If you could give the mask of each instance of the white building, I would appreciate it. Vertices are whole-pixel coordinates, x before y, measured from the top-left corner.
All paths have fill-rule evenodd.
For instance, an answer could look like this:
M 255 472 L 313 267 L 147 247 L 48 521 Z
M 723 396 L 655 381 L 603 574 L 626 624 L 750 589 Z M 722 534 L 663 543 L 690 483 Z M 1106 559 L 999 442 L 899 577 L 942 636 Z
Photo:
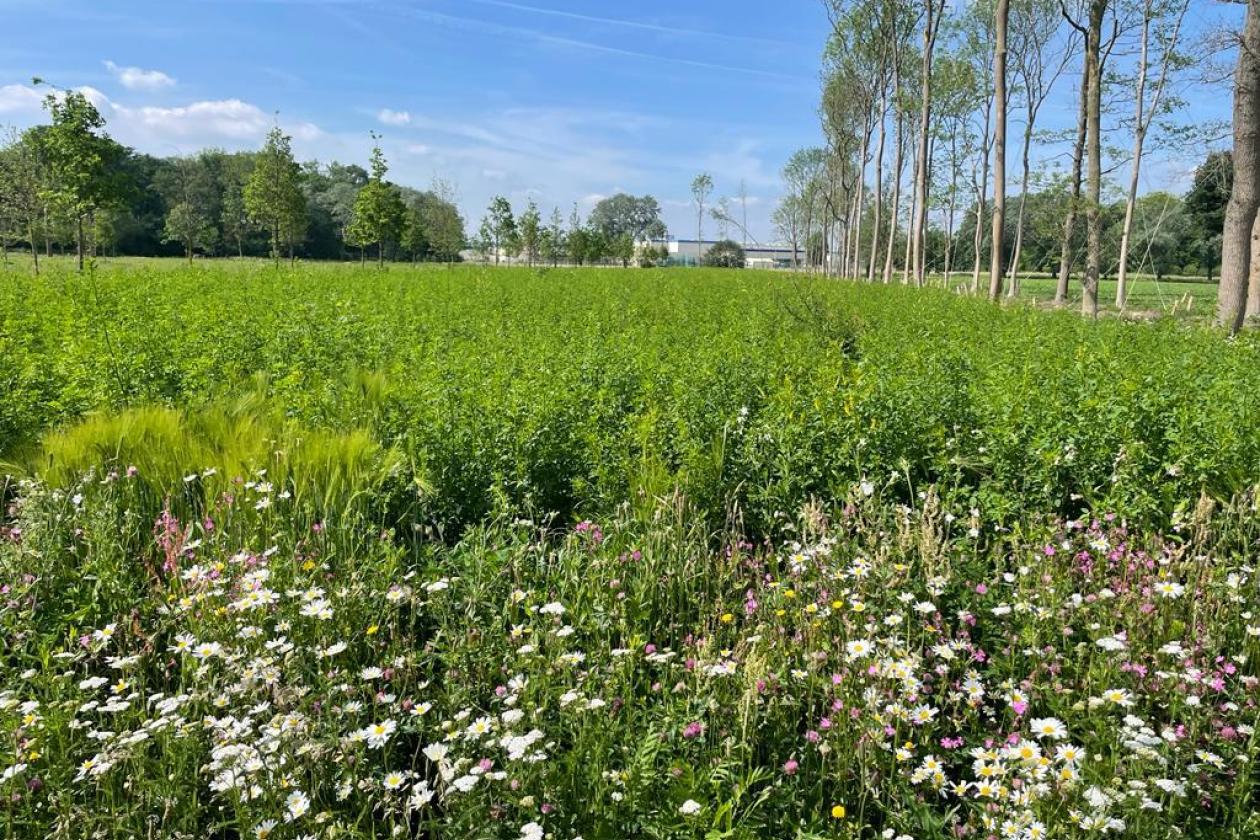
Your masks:
M 672 237 L 665 239 L 655 239 L 646 244 L 655 247 L 665 247 L 669 255 L 669 260 L 672 264 L 685 265 L 696 265 L 717 242 L 713 240 L 704 240 L 678 239 Z M 793 267 L 793 250 L 790 245 L 770 244 L 751 244 L 744 247 L 746 268 L 755 268 L 768 269 Z M 798 249 L 796 253 L 797 264 L 804 264 L 805 254 L 804 249 Z

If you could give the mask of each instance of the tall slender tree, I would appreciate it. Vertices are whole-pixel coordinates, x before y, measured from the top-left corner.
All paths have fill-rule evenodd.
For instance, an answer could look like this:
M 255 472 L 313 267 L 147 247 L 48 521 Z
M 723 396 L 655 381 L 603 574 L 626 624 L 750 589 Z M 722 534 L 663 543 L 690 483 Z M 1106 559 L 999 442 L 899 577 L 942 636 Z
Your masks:
M 707 173 L 701 173 L 693 179 L 691 186 L 692 196 L 697 208 L 697 266 L 703 261 L 703 223 L 705 202 L 712 191 L 714 185 L 712 177 Z
M 377 257 L 378 267 L 383 267 L 387 242 L 397 241 L 401 236 L 406 218 L 406 208 L 400 192 L 396 186 L 386 180 L 388 165 L 379 144 L 379 137 L 373 133 L 374 146 L 370 158 L 370 176 L 367 184 L 362 187 L 355 199 L 353 217 L 348 230 L 349 238 L 361 247 L 374 242 L 377 246 Z
M 1102 184 L 1101 137 L 1102 43 L 1103 25 L 1109 0 L 1090 0 L 1088 31 L 1085 54 L 1088 91 L 1086 120 L 1087 132 L 1087 184 L 1086 207 L 1087 241 L 1086 267 L 1083 279 L 1082 312 L 1086 317 L 1096 318 L 1098 309 L 1098 292 L 1101 273 L 1102 244 L 1101 188 Z
M 541 241 L 542 223 L 541 213 L 532 199 L 519 219 L 519 234 L 522 250 L 526 257 L 527 265 L 532 267 L 539 254 Z
M 1179 53 L 1179 41 L 1182 25 L 1189 8 L 1190 0 L 1141 0 L 1141 27 L 1139 60 L 1135 75 L 1133 146 L 1130 174 L 1120 246 L 1115 304 L 1121 311 L 1126 307 L 1128 291 L 1128 266 L 1141 168 L 1148 133 L 1154 119 L 1164 110 L 1170 76 L 1185 60 Z M 1151 39 L 1154 34 L 1160 53 L 1155 65 L 1160 69 L 1149 99 L 1147 93 Z
M 268 134 L 263 148 L 258 155 L 243 194 L 246 210 L 251 220 L 269 232 L 272 258 L 278 265 L 283 249 L 287 246 L 291 261 L 294 255 L 294 247 L 305 232 L 307 221 L 305 196 L 301 188 L 301 169 L 293 157 L 290 138 L 276 125 Z
M 1260 0 L 1249 0 L 1238 51 L 1234 82 L 1233 121 L 1233 182 L 1223 228 L 1220 285 L 1216 322 L 1232 331 L 1240 330 L 1249 311 L 1260 314 L 1260 275 L 1252 270 L 1252 257 L 1259 259 L 1260 233 L 1257 229 L 1257 217 L 1260 210 Z
M 937 37 L 946 6 L 945 0 L 923 0 L 923 43 L 921 55 L 920 104 L 920 115 L 918 137 L 918 151 L 916 157 L 914 215 L 911 231 L 912 242 L 913 278 L 916 285 L 922 286 L 925 278 L 925 255 L 930 167 L 929 143 L 931 134 L 933 59 Z
M 1002 294 L 1003 271 L 1006 177 L 1007 70 L 1007 34 L 1009 18 L 1009 0 L 998 0 L 995 15 L 995 49 L 994 72 L 995 85 L 994 106 L 995 117 L 994 142 L 994 171 L 993 188 L 994 202 L 990 250 L 990 274 L 989 299 L 996 302 Z
M 1008 295 L 1017 296 L 1020 290 L 1020 265 L 1023 249 L 1026 208 L 1031 170 L 1031 148 L 1040 112 L 1058 81 L 1076 55 L 1079 43 L 1075 30 L 1068 27 L 1066 35 L 1061 35 L 1064 29 L 1058 4 L 1052 0 L 1012 0 L 1008 38 L 1008 51 L 1024 109 L 1024 124 L 1022 134 L 1020 196 L 1014 229 L 1015 240 L 1008 270 Z

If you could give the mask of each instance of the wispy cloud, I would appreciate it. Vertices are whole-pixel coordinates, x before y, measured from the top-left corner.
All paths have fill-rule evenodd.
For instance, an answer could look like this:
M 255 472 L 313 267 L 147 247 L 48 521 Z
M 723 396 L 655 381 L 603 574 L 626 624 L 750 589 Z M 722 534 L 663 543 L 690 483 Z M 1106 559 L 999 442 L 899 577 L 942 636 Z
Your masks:
M 153 91 L 169 88 L 175 86 L 177 80 L 162 71 L 145 69 L 132 66 L 121 66 L 110 60 L 105 60 L 103 64 L 112 75 L 128 90 Z
M 377 112 L 376 116 L 379 122 L 386 125 L 397 126 L 403 126 L 411 123 L 411 115 L 406 111 L 396 111 L 386 108 Z
M 401 11 L 414 18 L 462 31 L 469 31 L 516 40 L 526 39 L 538 44 L 567 48 L 656 62 L 730 73 L 737 73 L 771 79 L 811 83 L 815 80 L 756 67 L 734 65 L 629 49 L 585 40 L 554 35 L 525 27 L 513 26 L 480 19 L 448 14 L 425 9 L 409 8 Z
M 759 37 L 738 35 L 686 28 L 622 18 L 614 18 L 541 7 L 502 0 L 467 0 L 480 5 L 489 6 L 546 16 L 652 32 L 665 35 L 745 43 L 752 43 L 785 47 L 800 46 L 789 42 Z
M 534 29 L 411 6 L 399 6 L 375 0 L 217 0 L 258 5 L 307 5 L 321 7 L 348 25 L 396 50 L 409 51 L 400 44 L 383 38 L 381 33 L 342 11 L 343 7 L 366 5 L 461 31 L 482 33 L 515 41 L 528 40 L 536 44 L 575 49 L 648 61 L 799 83 L 813 84 L 817 79 L 757 67 L 724 63 L 624 48 L 582 39 L 562 36 Z M 540 15 L 557 17 L 666 34 L 786 47 L 798 47 L 802 45 L 751 36 L 730 35 L 685 28 L 675 28 L 653 23 L 583 14 L 498 0 L 468 0 L 468 2 Z

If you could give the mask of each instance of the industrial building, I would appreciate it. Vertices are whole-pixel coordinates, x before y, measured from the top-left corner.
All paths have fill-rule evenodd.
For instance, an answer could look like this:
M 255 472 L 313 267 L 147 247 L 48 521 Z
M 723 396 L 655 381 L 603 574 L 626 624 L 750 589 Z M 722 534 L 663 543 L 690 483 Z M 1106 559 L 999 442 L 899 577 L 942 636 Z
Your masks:
M 718 242 L 714 240 L 704 240 L 678 239 L 670 237 L 665 239 L 655 239 L 643 244 L 658 248 L 664 247 L 669 255 L 669 263 L 679 265 L 697 265 L 705 254 Z M 776 269 L 793 268 L 793 246 L 776 244 L 749 244 L 744 246 L 746 268 Z M 804 249 L 797 249 L 795 265 L 803 265 L 805 258 Z

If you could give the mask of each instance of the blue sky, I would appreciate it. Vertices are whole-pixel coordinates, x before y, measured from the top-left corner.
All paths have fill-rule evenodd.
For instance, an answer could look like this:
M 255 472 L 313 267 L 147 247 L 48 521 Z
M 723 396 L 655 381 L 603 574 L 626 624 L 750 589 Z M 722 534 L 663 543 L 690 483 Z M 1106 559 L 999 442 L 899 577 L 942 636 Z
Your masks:
M 673 233 L 694 236 L 694 217 L 686 208 L 690 178 L 703 169 L 714 174 L 717 194 L 734 195 L 747 183 L 750 221 L 759 236 L 770 233 L 766 218 L 778 190 L 778 170 L 793 149 L 819 141 L 816 115 L 818 63 L 827 30 L 826 15 L 815 0 L 770 4 L 756 0 L 648 0 L 632 5 L 571 0 L 384 0 L 244 0 L 110 3 L 79 0 L 0 1 L 6 35 L 0 48 L 0 122 L 23 126 L 40 119 L 37 97 L 24 88 L 36 73 L 65 87 L 91 86 L 109 101 L 101 108 L 116 139 L 153 154 L 169 155 L 210 145 L 254 149 L 278 110 L 300 156 L 366 162 L 370 130 L 380 131 L 395 181 L 421 187 L 439 175 L 455 183 L 466 215 L 474 226 L 491 195 L 502 192 L 520 207 L 532 197 L 547 211 L 556 204 L 567 214 L 575 200 L 587 209 L 598 197 L 620 190 L 656 195 Z
M 657 196 L 674 235 L 695 235 L 687 185 L 699 170 L 713 173 L 716 196 L 735 196 L 744 181 L 750 198 L 750 227 L 757 238 L 770 238 L 769 213 L 780 190 L 778 171 L 792 150 L 821 141 L 817 118 L 818 68 L 829 25 L 820 0 L 641 0 L 635 4 L 554 0 L 138 0 L 0 0 L 5 36 L 0 51 L 0 124 L 27 125 L 41 120 L 39 94 L 28 87 L 33 74 L 67 87 L 91 87 L 116 139 L 147 152 L 166 156 L 210 146 L 256 149 L 277 112 L 300 157 L 365 163 L 372 129 L 381 133 L 395 181 L 423 188 L 437 175 L 454 183 L 470 227 L 475 225 L 492 194 L 506 194 L 519 209 L 532 197 L 547 212 L 555 204 L 567 215 L 575 200 L 585 211 L 600 197 L 620 190 Z M 1143 188 L 1183 187 L 1200 155 L 1182 153 L 1154 158 Z M 1214 0 L 1193 0 L 1190 31 L 1198 35 L 1242 13 Z M 1228 117 L 1228 92 L 1191 91 L 1193 120 Z M 1046 112 L 1049 122 L 1068 122 L 1074 114 L 1075 75 L 1061 84 Z

